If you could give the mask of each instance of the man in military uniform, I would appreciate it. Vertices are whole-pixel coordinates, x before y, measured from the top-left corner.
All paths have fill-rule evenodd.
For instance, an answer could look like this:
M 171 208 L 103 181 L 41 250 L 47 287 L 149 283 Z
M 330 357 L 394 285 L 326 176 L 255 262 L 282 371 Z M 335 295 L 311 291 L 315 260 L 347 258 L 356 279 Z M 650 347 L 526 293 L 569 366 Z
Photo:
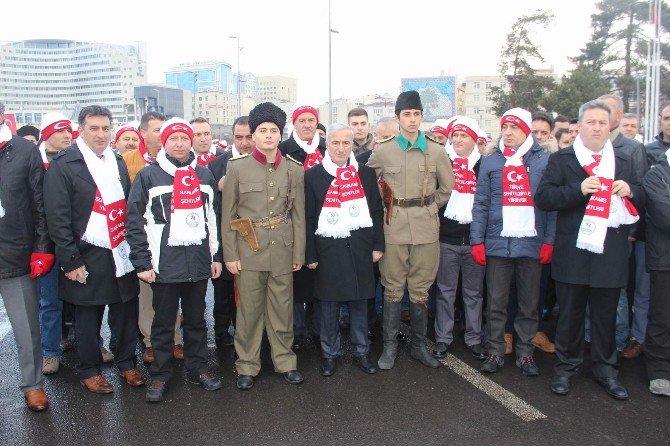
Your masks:
M 300 384 L 304 380 L 297 368 L 296 354 L 291 350 L 293 339 L 293 300 L 292 273 L 299 270 L 304 263 L 306 237 L 305 226 L 303 168 L 301 164 L 281 155 L 278 146 L 286 120 L 286 114 L 272 103 L 261 103 L 249 113 L 249 125 L 256 147 L 251 154 L 231 159 L 228 165 L 222 192 L 222 212 L 221 225 L 225 265 L 229 272 L 236 276 L 240 298 L 237 310 L 237 323 L 235 337 L 235 349 L 239 358 L 235 364 L 239 375 L 237 385 L 238 389 L 247 390 L 253 386 L 253 379 L 260 371 L 260 351 L 264 325 L 269 339 L 274 367 L 290 384 Z
M 409 289 L 412 333 L 411 338 L 411 357 L 429 367 L 438 368 L 439 362 L 428 353 L 425 343 L 428 314 L 427 308 L 428 290 L 435 279 L 438 268 L 439 248 L 439 227 L 438 208 L 446 204 L 449 198 L 455 181 L 451 165 L 443 147 L 419 131 L 423 110 L 418 91 L 405 91 L 398 96 L 395 107 L 396 118 L 400 128 L 398 135 L 380 142 L 369 158 L 367 165 L 375 169 L 377 176 L 383 180 L 382 189 L 386 213 L 386 223 L 384 227 L 386 246 L 385 254 L 380 263 L 381 279 L 385 288 L 383 316 L 383 352 L 378 363 L 380 368 L 388 370 L 393 367 L 397 352 L 397 334 L 399 330 L 401 305 L 405 287 Z

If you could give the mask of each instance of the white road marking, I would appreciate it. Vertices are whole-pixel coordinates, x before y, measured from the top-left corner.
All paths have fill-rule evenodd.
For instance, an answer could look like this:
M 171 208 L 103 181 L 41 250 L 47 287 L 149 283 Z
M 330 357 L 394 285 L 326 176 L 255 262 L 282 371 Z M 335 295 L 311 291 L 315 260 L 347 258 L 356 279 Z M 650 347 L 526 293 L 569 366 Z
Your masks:
M 5 336 L 9 334 L 12 330 L 6 310 L 2 301 L 0 301 L 0 343 L 5 337 Z
M 488 378 L 478 371 L 453 355 L 449 353 L 445 358 L 438 360 L 444 365 L 465 380 L 523 420 L 528 422 L 546 418 L 548 417 L 536 408 Z M 431 352 L 434 346 L 431 341 L 427 340 L 427 347 Z M 409 332 L 404 333 L 409 336 Z

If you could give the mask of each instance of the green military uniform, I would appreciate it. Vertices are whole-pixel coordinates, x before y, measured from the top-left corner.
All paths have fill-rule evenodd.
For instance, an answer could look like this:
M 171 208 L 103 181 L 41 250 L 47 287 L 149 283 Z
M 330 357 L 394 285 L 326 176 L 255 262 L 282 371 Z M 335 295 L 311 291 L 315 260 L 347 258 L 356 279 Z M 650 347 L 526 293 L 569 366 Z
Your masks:
M 419 132 L 419 137 L 413 145 L 400 134 L 387 140 L 380 142 L 369 158 L 367 165 L 375 169 L 376 173 L 393 189 L 396 202 L 393 207 L 390 224 L 384 224 L 386 251 L 380 262 L 381 279 L 385 289 L 385 299 L 394 302 L 402 299 L 406 283 L 411 301 L 417 303 L 425 303 L 428 297 L 428 290 L 434 281 L 437 273 L 439 261 L 439 222 L 438 209 L 447 203 L 455 181 L 451 164 L 443 146 Z M 425 195 L 429 204 L 423 206 L 419 205 L 405 206 L 406 200 L 421 199 L 424 192 L 424 180 L 426 180 Z
M 239 294 L 235 340 L 235 348 L 239 358 L 235 364 L 239 375 L 257 376 L 261 368 L 260 353 L 263 330 L 265 325 L 270 344 L 275 371 L 282 373 L 297 369 L 297 359 L 291 348 L 293 340 L 293 311 L 292 264 L 303 265 L 306 239 L 305 229 L 303 167 L 297 162 L 278 156 L 274 162 L 269 162 L 259 150 L 255 149 L 251 156 L 245 155 L 229 160 L 222 193 L 222 208 L 221 223 L 224 258 L 226 262 L 241 261 L 241 273 L 236 277 Z M 249 218 L 253 221 L 259 248 L 254 253 L 243 236 L 230 228 L 230 221 L 239 218 Z

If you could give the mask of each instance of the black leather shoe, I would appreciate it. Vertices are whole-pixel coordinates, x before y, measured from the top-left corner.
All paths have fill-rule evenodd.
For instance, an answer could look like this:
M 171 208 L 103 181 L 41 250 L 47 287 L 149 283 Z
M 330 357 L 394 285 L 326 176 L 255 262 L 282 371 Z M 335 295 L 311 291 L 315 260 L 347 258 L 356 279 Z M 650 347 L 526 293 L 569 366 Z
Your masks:
M 476 345 L 467 346 L 468 348 L 471 352 L 474 357 L 479 360 L 484 360 L 487 356 L 487 352 L 485 348 L 480 344 L 474 344 Z
M 499 367 L 500 369 L 504 364 L 504 360 L 501 356 L 489 354 L 486 359 L 481 366 L 480 371 L 486 373 L 495 373 Z
M 291 384 L 296 385 L 301 384 L 304 380 L 304 379 L 301 373 L 297 370 L 293 370 L 286 372 L 282 375 L 284 375 L 284 379 Z
M 376 364 L 369 360 L 368 355 L 353 356 L 353 363 L 360 369 L 369 374 L 375 374 L 380 370 Z
M 306 340 L 303 336 L 296 336 L 293 343 L 292 348 L 295 351 L 301 350 L 305 348 L 305 344 Z
M 526 356 L 524 357 L 517 358 L 516 362 L 516 366 L 520 368 L 524 376 L 531 376 L 529 377 L 539 376 L 540 373 L 539 368 L 536 364 L 532 356 Z
M 437 342 L 432 352 L 432 355 L 437 358 L 443 358 L 447 356 L 447 351 L 449 346 L 446 343 L 442 342 Z
M 551 387 L 550 387 L 552 392 L 557 395 L 566 395 L 570 392 L 571 386 L 570 377 L 560 376 L 557 375 L 552 378 Z
M 333 375 L 335 371 L 336 365 L 335 359 L 331 358 L 323 358 L 320 370 L 321 375 L 326 377 L 331 376 Z
M 248 375 L 239 375 L 237 381 L 236 385 L 238 389 L 243 390 L 250 390 L 253 386 L 254 382 L 254 378 L 252 376 Z
M 217 377 L 210 372 L 208 371 L 196 376 L 196 375 L 187 374 L 187 381 L 193 384 L 202 385 L 203 389 L 210 391 L 214 391 L 220 389 L 222 386 L 221 378 Z
M 231 334 L 226 331 L 221 334 L 221 335 L 217 337 L 215 341 L 217 345 L 217 347 L 222 346 L 230 346 L 234 345 L 234 337 L 230 335 Z
M 616 399 L 621 400 L 627 400 L 629 396 L 627 391 L 621 384 L 617 378 L 595 378 L 596 382 L 604 388 L 610 396 Z
M 149 403 L 155 403 L 162 402 L 164 398 L 164 394 L 166 387 L 166 382 L 158 379 L 152 379 L 150 383 L 147 387 L 145 401 Z

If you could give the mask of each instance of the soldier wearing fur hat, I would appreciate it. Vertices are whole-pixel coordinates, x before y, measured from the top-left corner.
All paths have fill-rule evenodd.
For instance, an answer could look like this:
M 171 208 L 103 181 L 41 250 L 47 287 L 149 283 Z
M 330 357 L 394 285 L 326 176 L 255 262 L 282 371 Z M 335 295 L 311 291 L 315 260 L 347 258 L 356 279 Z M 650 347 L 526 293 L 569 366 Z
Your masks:
M 229 160 L 222 192 L 221 226 L 225 265 L 229 272 L 235 275 L 240 297 L 237 309 L 237 322 L 235 336 L 235 349 L 239 358 L 236 362 L 238 376 L 237 387 L 242 390 L 250 390 L 261 368 L 260 353 L 264 325 L 270 343 L 274 370 L 279 373 L 291 384 L 300 384 L 304 380 L 297 368 L 296 354 L 291 350 L 293 339 L 293 293 L 292 274 L 304 265 L 306 240 L 304 202 L 303 165 L 283 157 L 278 148 L 286 118 L 285 112 L 268 102 L 257 105 L 249 114 L 249 125 L 256 147 L 250 155 L 243 155 Z
M 428 291 L 435 279 L 438 267 L 439 249 L 439 225 L 438 208 L 448 202 L 455 180 L 452 168 L 444 148 L 419 130 L 423 115 L 423 107 L 417 91 L 407 91 L 400 94 L 396 102 L 395 111 L 400 130 L 399 134 L 380 143 L 372 153 L 367 165 L 375 169 L 377 176 L 383 180 L 384 203 L 386 208 L 386 222 L 384 229 L 386 246 L 385 254 L 380 263 L 381 280 L 384 287 L 383 332 L 384 348 L 378 363 L 381 369 L 391 369 L 394 365 L 397 352 L 396 336 L 399 330 L 401 303 L 405 287 L 409 289 L 412 331 L 411 342 L 411 356 L 426 366 L 434 368 L 439 367 L 439 362 L 427 351 L 425 343 L 428 315 L 427 305 Z

